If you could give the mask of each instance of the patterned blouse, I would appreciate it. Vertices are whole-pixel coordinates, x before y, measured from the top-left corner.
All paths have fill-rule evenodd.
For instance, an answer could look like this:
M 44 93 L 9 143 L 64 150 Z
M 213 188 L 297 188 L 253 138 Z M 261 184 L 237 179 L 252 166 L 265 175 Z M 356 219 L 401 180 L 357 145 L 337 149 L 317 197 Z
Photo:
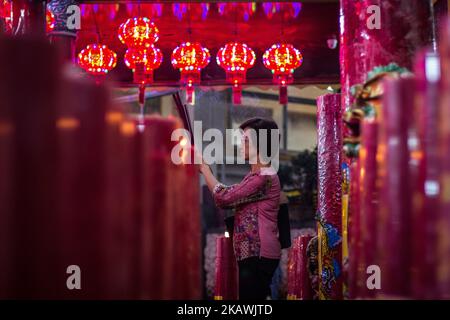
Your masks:
M 278 230 L 277 219 L 279 206 L 280 192 L 280 183 L 276 173 L 272 168 L 267 169 L 265 168 L 258 172 L 249 172 L 240 183 L 230 186 L 226 186 L 222 184 L 217 184 L 214 189 L 213 194 L 216 205 L 221 208 L 235 210 L 235 215 L 233 241 L 235 254 L 238 261 L 251 257 L 263 257 L 273 259 L 279 259 L 281 254 L 281 249 L 278 237 Z

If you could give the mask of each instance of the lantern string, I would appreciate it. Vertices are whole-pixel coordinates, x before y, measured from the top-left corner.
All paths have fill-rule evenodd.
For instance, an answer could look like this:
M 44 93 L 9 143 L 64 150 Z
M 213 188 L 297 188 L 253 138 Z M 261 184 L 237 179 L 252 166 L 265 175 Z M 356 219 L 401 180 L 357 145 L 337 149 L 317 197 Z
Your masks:
M 237 40 L 238 30 L 238 11 L 236 5 L 234 8 L 234 19 L 235 17 L 234 25 L 235 23 L 234 28 L 234 32 L 235 40 Z
M 102 43 L 102 39 L 98 24 L 97 19 L 96 13 L 93 9 L 93 6 L 91 6 L 91 8 L 93 15 L 94 22 L 96 30 L 98 41 L 100 43 Z
M 141 1 L 139 0 L 138 3 L 138 16 L 141 17 Z
M 187 8 L 188 12 L 188 41 L 191 41 L 192 28 L 191 23 L 191 17 L 190 4 L 188 4 L 188 10 Z
M 283 42 L 284 40 L 284 15 L 283 8 L 280 3 L 280 12 L 281 18 L 280 16 L 281 22 L 281 32 L 280 37 Z

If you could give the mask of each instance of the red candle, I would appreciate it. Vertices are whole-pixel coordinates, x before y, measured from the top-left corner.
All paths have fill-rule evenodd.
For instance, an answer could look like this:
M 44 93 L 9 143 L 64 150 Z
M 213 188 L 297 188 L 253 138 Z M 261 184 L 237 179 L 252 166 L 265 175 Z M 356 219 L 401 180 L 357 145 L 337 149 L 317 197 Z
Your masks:
M 215 300 L 236 300 L 238 296 L 237 264 L 234 256 L 232 240 L 230 237 L 219 236 L 216 241 L 217 256 L 216 261 L 216 277 Z
M 340 54 L 342 97 L 342 105 L 344 109 L 350 106 L 354 101 L 351 91 L 351 87 L 365 82 L 367 78 L 367 74 L 376 67 L 395 63 L 402 67 L 411 68 L 415 52 L 419 48 L 431 43 L 432 35 L 432 30 L 430 6 L 427 1 L 417 0 L 341 0 L 340 37 Z M 379 9 L 379 14 L 369 9 L 373 4 Z M 379 26 L 376 25 L 379 20 Z
M 106 124 L 105 147 L 105 203 L 106 207 L 105 220 L 102 226 L 105 230 L 102 247 L 108 267 L 105 274 L 108 279 L 106 290 L 109 299 L 123 299 L 133 297 L 133 273 L 133 239 L 133 235 L 135 231 L 135 212 L 131 203 L 131 171 L 134 167 L 131 162 L 132 150 L 128 144 L 132 144 L 135 136 L 135 130 L 128 130 L 122 126 L 135 125 L 124 119 L 124 115 L 119 108 L 110 107 L 105 116 Z
M 7 149 L 5 155 L 2 151 L 0 163 L 4 166 L 1 170 L 8 170 L 5 181 L 8 185 L 0 187 L 8 190 L 3 195 L 10 195 L 9 199 L 0 198 L 0 207 L 4 207 L 0 214 L 2 241 L 0 245 L 0 269 L 3 273 L 0 277 L 0 298 L 56 298 L 58 289 L 61 284 L 55 274 L 65 273 L 58 259 L 58 230 L 56 226 L 57 219 L 54 198 L 56 187 L 54 169 L 56 165 L 55 134 L 55 118 L 59 80 L 57 57 L 55 50 L 45 41 L 28 38 L 2 38 L 0 42 L 0 67 L 1 71 L 0 94 L 2 122 L 0 131 L 3 138 L 2 148 Z
M 298 286 L 297 275 L 298 275 L 297 271 L 298 257 L 299 244 L 298 237 L 292 240 L 292 245 L 289 251 L 289 254 L 287 268 L 287 300 L 297 300 L 297 296 L 298 292 L 297 288 Z
M 217 300 L 223 300 L 224 298 L 223 281 L 224 283 L 223 276 L 224 278 L 223 263 L 222 258 L 224 254 L 223 255 L 224 249 L 224 242 L 220 236 L 216 240 L 216 254 L 215 277 L 215 286 L 214 299 Z
M 318 212 L 320 220 L 318 236 L 319 236 L 319 294 L 321 299 L 342 299 L 342 242 L 342 178 L 341 167 L 342 137 L 342 119 L 340 98 L 340 94 L 328 94 L 319 97 L 317 101 L 318 110 Z M 326 251 L 320 250 L 327 247 Z
M 172 188 L 176 181 L 171 181 L 171 172 L 174 168 L 170 158 L 171 146 L 171 134 L 176 126 L 174 121 L 155 116 L 144 120 L 145 129 L 142 133 L 142 160 L 140 168 L 140 173 L 142 180 L 141 200 L 142 204 L 141 221 L 141 234 L 142 238 L 141 249 L 141 277 L 143 281 L 141 297 L 147 299 L 155 299 L 168 298 L 174 275 L 171 271 L 174 261 L 174 244 L 181 245 L 182 239 L 177 234 L 173 234 L 174 218 L 173 202 L 177 200 Z
M 383 111 L 383 121 L 381 141 L 383 150 L 383 155 L 379 163 L 381 169 L 380 176 L 382 183 L 382 190 L 379 213 L 379 237 L 378 241 L 379 259 L 379 265 L 382 271 L 383 283 L 381 289 L 383 295 L 393 297 L 409 297 L 411 293 L 411 244 L 412 230 L 411 226 L 412 216 L 412 185 L 414 181 L 411 175 L 409 145 L 414 144 L 414 138 L 410 138 L 410 132 L 412 125 L 412 117 L 414 105 L 414 96 L 415 82 L 411 77 L 397 80 L 389 79 L 384 82 Z
M 313 236 L 308 235 L 304 236 L 300 236 L 298 239 L 297 262 L 296 272 L 298 281 L 296 295 L 299 300 L 312 300 L 313 296 L 312 289 L 309 277 L 307 252 L 306 252 L 309 241 L 313 238 L 311 237 Z
M 14 125 L 12 117 L 12 110 L 10 106 L 10 102 L 7 97 L 8 91 L 4 90 L 6 87 L 6 78 L 0 79 L 0 98 L 2 102 L 0 105 L 0 177 L 2 177 L 0 180 L 0 269 L 4 271 L 0 273 L 0 299 L 5 299 L 13 296 L 11 290 L 14 271 L 11 261 L 13 254 L 12 248 L 13 230 L 11 225 L 13 217 L 12 187 L 14 179 L 13 170 L 13 159 L 12 154 L 14 143 Z M 3 67 L 3 65 L 0 60 L 0 66 Z M 0 58 L 2 54 L 0 51 Z M 0 48 L 3 48 L 1 44 Z
M 350 171 L 350 196 L 349 203 L 350 201 L 349 212 L 349 270 L 348 274 L 349 284 L 349 298 L 354 299 L 358 298 L 362 295 L 360 266 L 364 263 L 361 248 L 361 214 L 360 184 L 359 182 L 360 178 L 360 161 L 355 161 L 351 164 Z
M 83 186 L 82 181 L 83 177 L 81 161 L 82 148 L 80 147 L 82 139 L 82 126 L 79 106 L 88 102 L 91 90 L 89 84 L 79 81 L 65 79 L 62 86 L 56 123 L 57 134 L 58 166 L 56 170 L 58 192 L 55 199 L 59 216 L 59 227 L 62 231 L 60 242 L 64 249 L 62 259 L 66 267 L 70 265 L 78 265 L 82 271 L 88 271 L 90 275 L 95 270 L 87 269 L 86 262 L 87 258 L 84 254 L 84 241 L 93 241 L 90 231 L 82 228 L 86 219 L 84 213 L 86 208 L 78 186 Z M 92 284 L 82 290 L 89 289 L 83 293 L 77 290 L 61 290 L 61 297 L 67 299 L 81 297 L 88 298 L 92 292 Z M 81 234 L 83 240 L 80 242 Z
M 184 189 L 185 206 L 180 202 L 181 208 L 179 212 L 180 215 L 177 219 L 183 218 L 186 235 L 186 247 L 183 253 L 187 266 L 186 292 L 185 299 L 201 299 L 202 294 L 201 275 L 202 266 L 201 265 L 201 232 L 199 211 L 200 213 L 199 197 L 198 170 L 196 166 L 192 164 L 187 164 L 182 167 L 184 172 L 186 184 L 184 184 L 190 187 Z M 237 291 L 237 287 L 233 289 Z
M 360 171 L 361 201 L 361 227 L 360 231 L 361 245 L 361 261 L 364 261 L 359 270 L 360 282 L 360 288 L 364 297 L 375 297 L 375 290 L 368 290 L 365 279 L 367 278 L 366 270 L 368 266 L 376 264 L 377 238 L 377 221 L 376 216 L 378 201 L 377 185 L 376 184 L 377 170 L 376 161 L 378 134 L 378 125 L 376 121 L 368 119 L 363 121 L 362 126 L 362 134 L 360 154 L 360 161 L 361 167 Z
M 127 287 L 129 291 L 126 295 L 128 299 L 139 299 L 139 285 L 140 281 L 139 274 L 139 250 L 140 246 L 139 219 L 140 197 L 139 188 L 137 182 L 139 178 L 138 165 L 140 158 L 138 143 L 139 143 L 136 125 L 133 120 L 125 118 L 120 125 L 120 131 L 122 143 L 123 163 L 122 169 L 123 171 L 123 177 L 121 189 L 122 197 L 123 218 L 126 225 L 124 229 L 123 239 L 128 243 L 127 250 L 125 254 L 126 258 L 129 259 L 129 283 Z
M 57 199 L 63 233 L 62 238 L 66 252 L 71 254 L 64 254 L 65 263 L 78 265 L 83 273 L 83 289 L 63 292 L 66 298 L 80 298 L 89 299 L 117 297 L 117 278 L 121 278 L 113 268 L 106 270 L 111 263 L 117 263 L 116 248 L 110 248 L 118 243 L 111 244 L 111 233 L 115 230 L 118 223 L 116 214 L 110 215 L 107 209 L 113 207 L 109 202 L 108 193 L 111 189 L 107 188 L 107 180 L 109 164 L 107 157 L 106 130 L 106 113 L 110 105 L 110 99 L 107 88 L 85 80 L 73 80 L 65 82 L 59 106 L 59 117 L 55 124 L 58 130 L 58 148 L 60 156 L 58 170 L 58 194 Z
M 416 120 L 418 127 L 420 152 L 416 152 L 411 155 L 418 163 L 418 177 L 417 182 L 414 186 L 415 190 L 415 200 L 413 222 L 413 228 L 414 232 L 413 243 L 412 288 L 414 297 L 418 299 L 438 298 L 437 279 L 437 237 L 436 230 L 439 214 L 439 186 L 440 170 L 438 145 L 439 129 L 439 104 L 440 96 L 439 91 L 440 69 L 439 56 L 435 53 L 427 50 L 421 52 L 417 59 L 415 68 L 417 77 L 416 98 L 417 105 Z
M 450 299 L 450 247 L 448 237 L 448 230 L 450 230 L 450 135 L 450 112 L 449 108 L 450 102 L 450 21 L 447 20 L 443 25 L 440 39 L 441 73 L 442 78 L 441 85 L 441 91 L 439 131 L 440 135 L 439 142 L 440 164 L 440 207 L 437 230 L 438 236 L 438 266 L 439 292 L 440 298 L 446 299 Z

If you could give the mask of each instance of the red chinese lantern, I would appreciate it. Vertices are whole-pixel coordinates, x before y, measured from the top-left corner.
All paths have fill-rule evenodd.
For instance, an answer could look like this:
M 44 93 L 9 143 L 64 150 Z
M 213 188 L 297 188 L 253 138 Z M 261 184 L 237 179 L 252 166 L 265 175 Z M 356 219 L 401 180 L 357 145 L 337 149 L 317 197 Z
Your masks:
M 153 44 L 158 41 L 159 37 L 159 31 L 155 24 L 145 17 L 135 17 L 129 19 L 125 22 L 120 25 L 118 32 L 118 37 L 121 42 L 129 47 L 149 47 Z
M 90 44 L 78 54 L 78 62 L 79 66 L 89 73 L 95 76 L 101 76 L 105 75 L 116 66 L 117 61 L 117 57 L 116 53 L 109 49 L 107 46 L 98 44 Z
M 52 11 L 51 10 L 47 8 L 46 13 L 46 31 L 47 33 L 50 32 L 54 30 L 56 20 L 54 15 Z
M 303 59 L 302 55 L 299 50 L 295 48 L 290 44 L 274 44 L 272 47 L 265 51 L 263 58 L 263 62 L 266 68 L 270 69 L 273 74 L 273 81 L 280 86 L 280 95 L 279 100 L 280 104 L 285 104 L 288 102 L 287 89 L 287 85 L 293 82 L 293 74 L 295 69 L 301 66 Z
M 161 50 L 152 45 L 148 48 L 131 48 L 127 49 L 124 57 L 124 61 L 128 68 L 132 69 L 134 74 L 134 82 L 138 84 L 153 83 L 153 70 L 159 68 L 161 64 L 163 59 L 163 55 L 161 52 Z
M 135 83 L 139 85 L 139 94 L 140 118 L 138 127 L 141 131 L 143 129 L 145 97 L 145 88 L 146 84 L 153 82 L 153 70 L 157 69 L 161 65 L 163 57 L 161 50 L 152 45 L 147 48 L 138 48 L 132 47 L 127 49 L 124 57 L 124 61 L 128 68 L 132 69 Z
M 253 67 L 256 57 L 254 51 L 244 43 L 231 42 L 227 44 L 218 51 L 217 56 L 217 64 L 226 70 L 226 80 L 233 85 L 233 104 L 240 104 L 241 102 L 242 89 L 241 84 L 246 82 L 246 73 L 249 68 Z
M 209 50 L 203 47 L 198 43 L 186 42 L 175 48 L 172 54 L 172 63 L 173 67 L 178 69 L 181 73 L 181 83 L 187 86 L 186 90 L 187 96 L 187 102 L 190 104 L 194 104 L 194 84 L 200 83 L 200 71 L 210 63 L 210 55 Z

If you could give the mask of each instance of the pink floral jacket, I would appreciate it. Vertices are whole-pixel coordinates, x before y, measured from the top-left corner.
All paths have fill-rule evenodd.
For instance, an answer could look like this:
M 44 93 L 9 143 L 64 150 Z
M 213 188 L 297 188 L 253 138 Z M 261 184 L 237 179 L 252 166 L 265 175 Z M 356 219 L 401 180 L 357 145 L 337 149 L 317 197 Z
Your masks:
M 233 241 L 235 254 L 238 261 L 251 257 L 262 257 L 274 259 L 279 259 L 281 254 L 281 248 L 278 236 L 278 230 L 277 219 L 279 206 L 280 192 L 280 183 L 276 173 L 272 168 L 261 171 L 247 174 L 240 183 L 230 186 L 226 186 L 222 184 L 217 184 L 214 189 L 213 194 L 216 205 L 221 208 L 234 209 L 235 213 Z

